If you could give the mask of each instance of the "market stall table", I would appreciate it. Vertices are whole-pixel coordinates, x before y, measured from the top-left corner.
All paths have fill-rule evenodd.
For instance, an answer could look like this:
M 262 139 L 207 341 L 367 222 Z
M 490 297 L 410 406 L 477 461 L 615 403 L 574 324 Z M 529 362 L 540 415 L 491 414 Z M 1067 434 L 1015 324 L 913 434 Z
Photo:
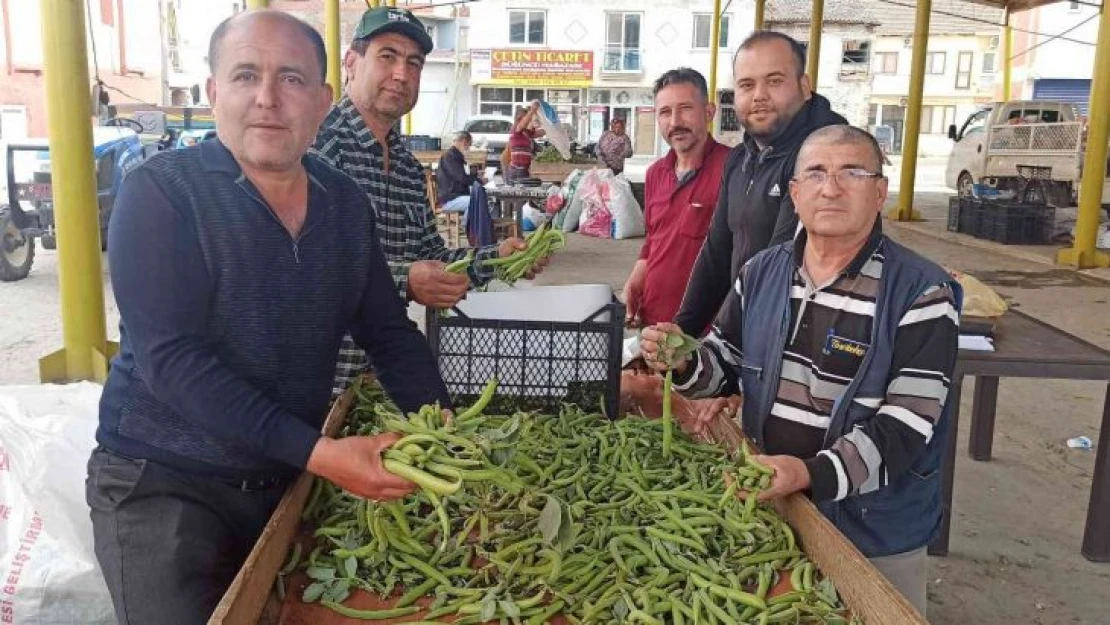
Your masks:
M 530 187 L 511 185 L 505 185 L 496 187 L 487 191 L 492 207 L 495 221 L 512 223 L 516 231 L 510 236 L 519 236 L 523 231 L 523 225 L 522 221 L 524 204 L 531 202 L 535 206 L 541 210 L 548 193 L 549 185 Z
M 976 377 L 971 419 L 969 454 L 976 461 L 987 461 L 991 458 L 999 378 L 1007 377 L 1110 381 L 1110 352 L 1020 312 L 1012 310 L 996 320 L 994 335 L 995 352 L 960 350 L 948 398 L 959 407 L 964 376 Z M 1110 384 L 1108 384 L 1100 431 L 1082 549 L 1083 556 L 1092 561 L 1110 563 Z M 959 425 L 959 409 L 952 412 L 954 421 L 949 431 L 949 446 L 943 468 L 942 492 L 945 512 L 940 532 L 929 548 L 930 555 L 947 555 L 951 522 L 957 433 Z

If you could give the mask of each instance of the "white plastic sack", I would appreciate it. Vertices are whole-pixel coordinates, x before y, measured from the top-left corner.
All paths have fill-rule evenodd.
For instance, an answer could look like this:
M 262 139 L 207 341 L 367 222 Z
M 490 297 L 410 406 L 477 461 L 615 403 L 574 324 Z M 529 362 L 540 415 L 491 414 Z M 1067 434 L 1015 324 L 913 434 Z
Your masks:
M 557 212 L 553 219 L 552 227 L 565 232 L 573 230 L 573 226 L 570 230 L 565 230 L 566 219 L 569 212 L 570 205 L 574 198 L 578 185 L 584 174 L 580 169 L 575 169 L 569 174 L 560 190 L 564 201 L 563 208 Z
M 612 238 L 617 239 L 637 238 L 645 235 L 646 231 L 645 219 L 638 203 L 633 195 L 630 183 L 623 175 L 617 175 L 609 180 L 609 207 L 613 217 L 612 230 Z
M 597 168 L 586 171 L 579 180 L 567 209 L 567 213 L 563 222 L 563 232 L 573 232 L 579 228 L 585 206 L 586 200 L 596 201 L 600 193 L 600 185 L 613 177 L 611 170 Z
M 0 622 L 20 625 L 101 624 L 116 623 L 110 597 L 94 555 L 92 529 L 84 494 L 86 463 L 95 443 L 100 386 L 88 382 L 69 385 L 18 386 L 0 387 L 0 566 Z
M 544 101 L 540 101 L 537 117 L 544 132 L 544 137 L 553 145 L 554 145 L 563 158 L 569 161 L 572 156 L 570 145 L 571 142 L 566 130 L 559 121 L 557 113 L 551 105 Z

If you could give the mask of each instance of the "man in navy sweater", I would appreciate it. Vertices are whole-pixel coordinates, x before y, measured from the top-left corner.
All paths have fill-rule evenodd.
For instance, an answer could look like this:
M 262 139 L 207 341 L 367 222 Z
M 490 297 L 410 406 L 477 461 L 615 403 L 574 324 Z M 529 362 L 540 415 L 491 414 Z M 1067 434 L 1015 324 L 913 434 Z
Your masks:
M 276 10 L 240 14 L 220 24 L 210 40 L 208 93 L 217 121 L 218 138 L 197 148 L 160 153 L 129 174 L 118 197 L 110 229 L 109 265 L 121 321 L 121 352 L 113 362 L 101 401 L 97 448 L 89 461 L 87 487 L 97 553 L 120 623 L 165 625 L 206 622 L 263 528 L 290 480 L 305 469 L 355 494 L 377 500 L 403 497 L 414 485 L 383 470 L 380 453 L 397 439 L 392 436 L 328 439 L 319 433 L 330 399 L 337 350 L 346 330 L 371 354 L 379 378 L 395 402 L 407 412 L 434 401 L 447 408 L 448 395 L 426 342 L 406 313 L 377 240 L 367 196 L 350 178 L 306 153 L 330 105 L 323 40 L 310 26 Z

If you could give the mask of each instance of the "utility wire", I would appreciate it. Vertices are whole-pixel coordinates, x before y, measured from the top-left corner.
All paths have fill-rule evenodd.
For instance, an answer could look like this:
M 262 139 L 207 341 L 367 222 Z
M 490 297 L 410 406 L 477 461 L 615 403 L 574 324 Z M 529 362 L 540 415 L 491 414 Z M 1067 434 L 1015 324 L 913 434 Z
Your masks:
M 1045 40 L 1037 43 L 1022 51 L 1009 57 L 1011 60 L 1023 55 L 1055 40 L 1062 39 L 1064 35 L 1077 29 L 1093 19 L 1099 16 L 1098 12 L 1089 16 L 1085 19 L 1074 26 L 1064 31 L 1058 35 L 1052 36 Z

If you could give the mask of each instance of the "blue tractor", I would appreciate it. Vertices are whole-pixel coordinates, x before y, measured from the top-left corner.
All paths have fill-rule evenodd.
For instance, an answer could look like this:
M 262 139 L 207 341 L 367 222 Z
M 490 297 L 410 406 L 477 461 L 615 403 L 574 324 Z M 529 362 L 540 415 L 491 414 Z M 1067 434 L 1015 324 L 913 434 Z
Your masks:
M 57 244 L 49 149 L 46 139 L 29 139 L 3 145 L 6 167 L 7 202 L 0 201 L 0 281 L 18 281 L 29 275 L 34 258 L 36 237 L 44 249 L 55 249 Z M 108 225 L 114 202 L 124 176 L 157 149 L 157 145 L 143 145 L 137 132 L 125 123 L 120 126 L 94 127 L 93 135 L 97 201 L 102 249 L 106 247 Z

